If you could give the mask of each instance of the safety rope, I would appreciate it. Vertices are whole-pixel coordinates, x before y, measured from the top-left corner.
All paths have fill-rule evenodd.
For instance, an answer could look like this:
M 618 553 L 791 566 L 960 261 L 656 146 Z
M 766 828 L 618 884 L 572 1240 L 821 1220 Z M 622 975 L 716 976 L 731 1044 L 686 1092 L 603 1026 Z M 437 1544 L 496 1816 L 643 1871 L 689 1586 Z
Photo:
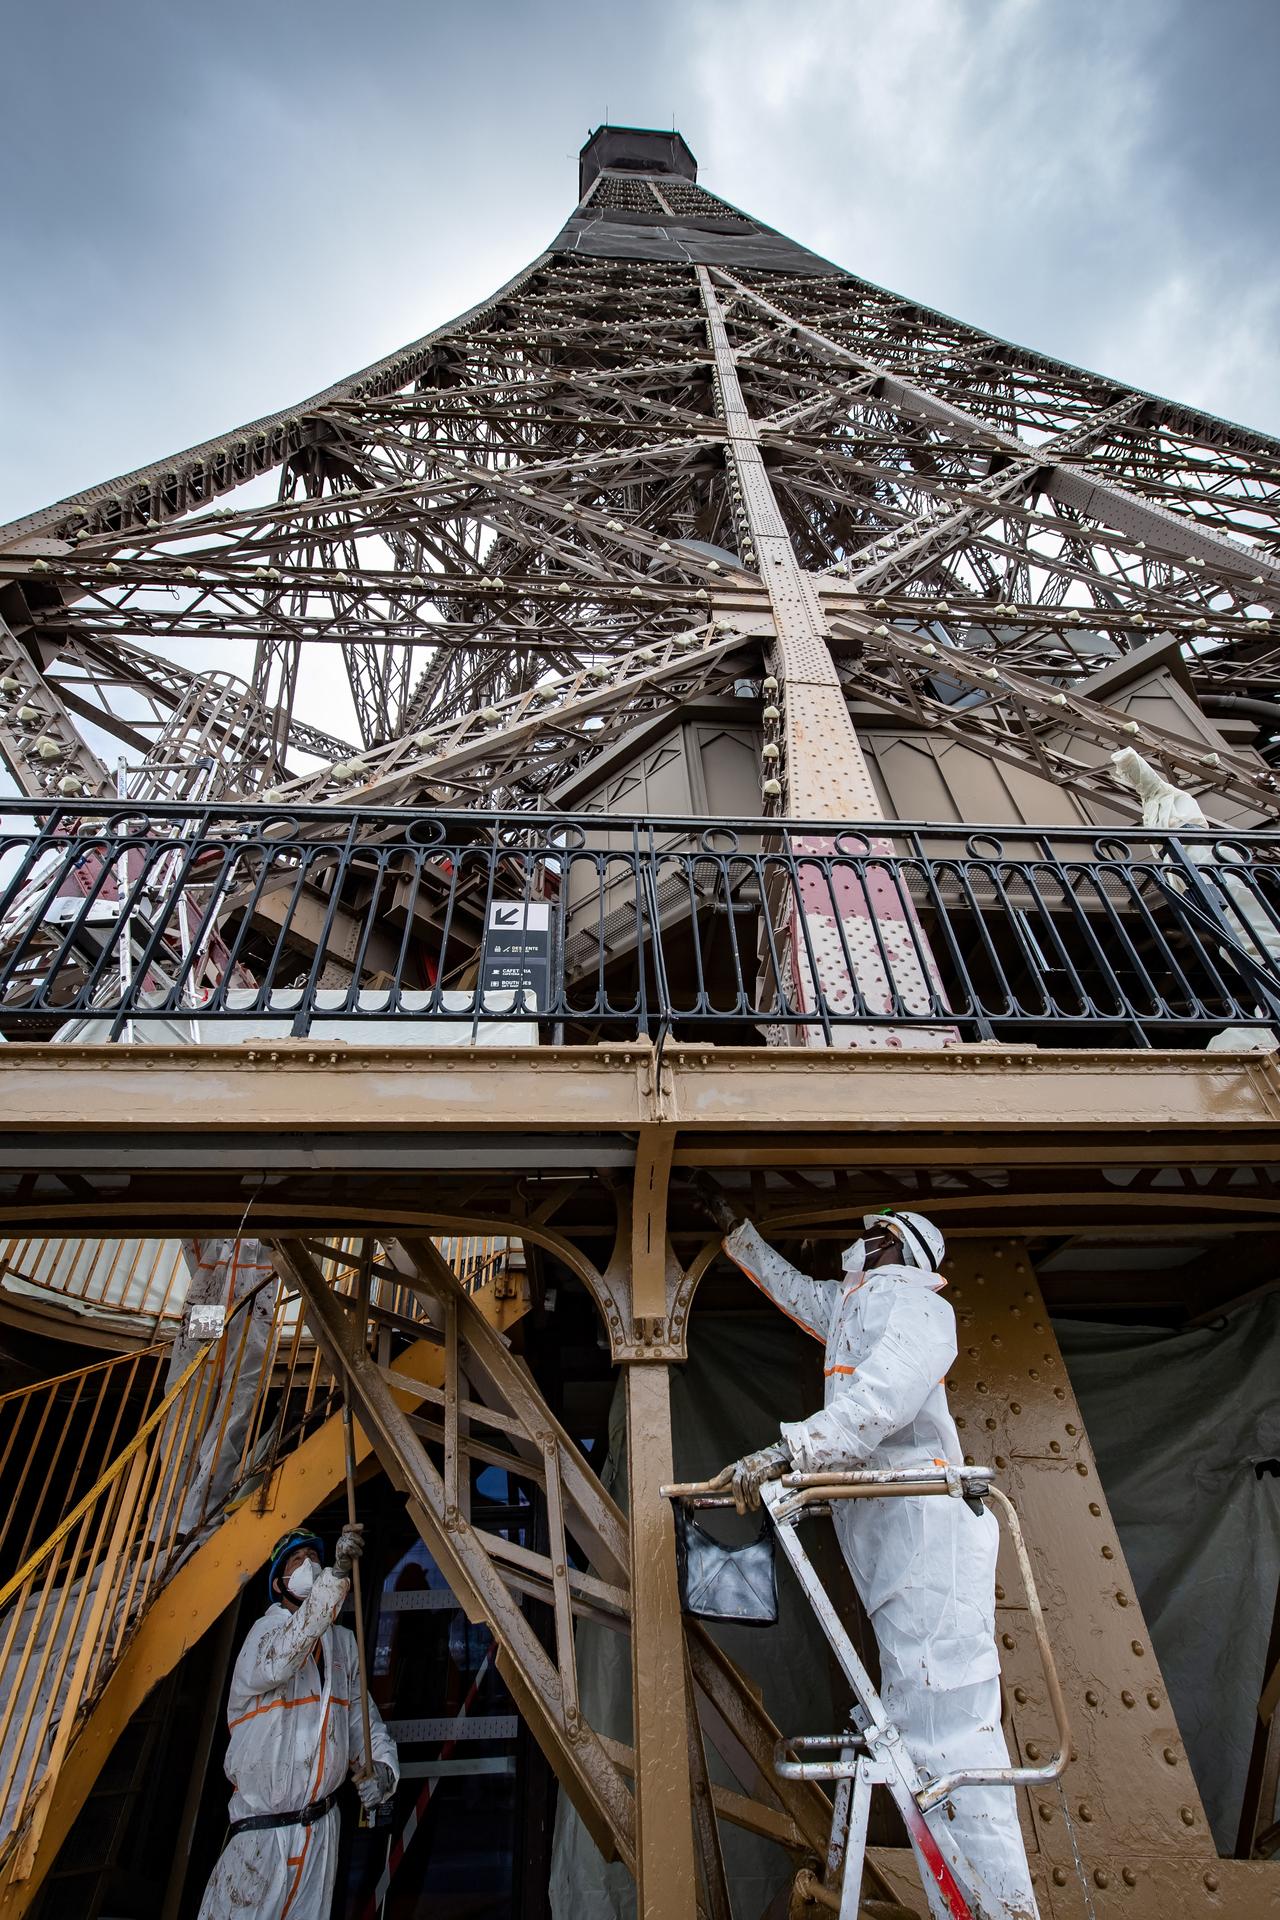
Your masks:
M 1075 1830 L 1061 1776 L 1060 1774 L 1056 1784 L 1072 1849 L 1075 1866 L 1082 1890 L 1088 1920 L 1096 1920 L 1096 1910 L 1077 1842 Z

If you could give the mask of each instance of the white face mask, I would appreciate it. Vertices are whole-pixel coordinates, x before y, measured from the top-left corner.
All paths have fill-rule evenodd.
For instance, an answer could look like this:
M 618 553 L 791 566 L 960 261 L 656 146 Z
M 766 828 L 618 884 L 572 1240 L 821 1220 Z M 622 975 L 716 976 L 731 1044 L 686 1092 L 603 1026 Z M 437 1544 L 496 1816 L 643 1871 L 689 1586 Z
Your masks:
M 844 1250 L 842 1257 L 842 1269 L 846 1275 L 851 1277 L 863 1274 L 865 1266 L 866 1246 L 865 1240 L 860 1239 Z
M 286 1581 L 287 1590 L 296 1599 L 300 1601 L 304 1600 L 313 1587 L 319 1569 L 313 1559 L 308 1558 L 291 1572 Z

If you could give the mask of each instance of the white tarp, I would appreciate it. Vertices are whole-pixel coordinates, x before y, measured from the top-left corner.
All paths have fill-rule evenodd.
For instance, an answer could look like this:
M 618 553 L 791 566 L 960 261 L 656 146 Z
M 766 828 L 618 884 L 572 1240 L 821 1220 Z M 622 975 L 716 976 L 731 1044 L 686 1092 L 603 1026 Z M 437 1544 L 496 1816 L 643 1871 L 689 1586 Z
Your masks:
M 204 1427 L 190 1434 L 172 1473 L 180 1485 L 194 1453 L 177 1528 L 180 1535 L 192 1533 L 217 1512 L 233 1485 L 261 1388 L 264 1365 L 271 1365 L 271 1338 L 279 1284 L 266 1244 L 254 1237 L 183 1239 L 182 1251 L 190 1276 L 183 1317 L 171 1349 L 164 1388 L 167 1395 L 208 1343 L 200 1338 L 192 1319 L 192 1310 L 205 1307 L 221 1308 L 227 1336 L 211 1364 L 218 1369 L 206 1396 L 202 1390 L 199 1405 Z M 170 1417 L 181 1422 L 181 1407 Z
M 156 1321 L 159 1334 L 181 1314 L 189 1277 L 179 1240 L 137 1239 L 72 1239 L 40 1236 L 10 1239 L 0 1250 L 0 1273 L 3 1290 L 38 1302 L 56 1294 L 60 1308 L 83 1316 L 134 1317 Z

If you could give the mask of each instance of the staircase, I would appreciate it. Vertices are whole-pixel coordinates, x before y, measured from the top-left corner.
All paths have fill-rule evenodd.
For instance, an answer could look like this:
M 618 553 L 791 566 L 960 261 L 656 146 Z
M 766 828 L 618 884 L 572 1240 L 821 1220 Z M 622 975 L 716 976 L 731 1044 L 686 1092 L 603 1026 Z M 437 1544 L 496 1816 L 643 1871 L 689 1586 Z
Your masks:
M 248 1297 L 127 1438 L 121 1431 L 93 1475 L 82 1448 L 76 1502 L 0 1586 L 0 1920 L 27 1915 L 126 1726 L 265 1562 L 277 1537 L 303 1522 L 344 1483 L 341 1395 L 353 1405 L 358 1462 L 375 1452 L 463 1608 L 495 1635 L 498 1670 L 604 1856 L 636 1864 L 635 1754 L 592 1728 L 579 1696 L 574 1623 L 585 1615 L 630 1635 L 633 1606 L 629 1525 L 502 1335 L 527 1307 L 522 1275 L 494 1251 L 479 1259 L 472 1244 L 403 1238 L 357 1254 L 349 1244 L 285 1239 L 272 1252 L 280 1285 L 269 1338 L 250 1386 L 252 1405 L 234 1461 L 207 1442 L 231 1430 L 228 1395 L 244 1388 Z M 780 1843 L 801 1863 L 823 1856 L 831 1806 L 812 1783 L 779 1781 L 772 1767 L 777 1732 L 755 1692 L 696 1621 L 684 1623 L 690 1773 L 697 1786 L 698 1913 L 711 1920 L 730 1915 L 717 1823 L 725 1819 Z M 547 1504 L 548 1551 L 539 1554 L 473 1524 L 469 1505 L 472 1463 L 499 1464 L 540 1488 Z M 521 1602 L 526 1595 L 546 1602 L 553 1623 L 549 1646 L 533 1630 Z M 0 1452 L 8 1423 L 34 1418 L 19 1394 L 0 1404 Z M 729 1767 L 733 1788 L 711 1778 L 708 1743 Z M 59 1393 L 90 1391 L 65 1375 Z M 107 1367 L 140 1364 L 132 1354 Z
M 575 1620 L 590 1617 L 634 1640 L 647 1630 L 638 1625 L 633 1543 L 627 1519 L 541 1396 L 534 1380 L 489 1323 L 430 1240 L 405 1237 L 384 1242 L 390 1268 L 427 1311 L 443 1345 L 443 1383 L 424 1388 L 422 1414 L 406 1411 L 396 1377 L 359 1336 L 359 1321 L 342 1307 L 304 1242 L 285 1238 L 276 1248 L 276 1263 L 298 1288 L 310 1328 L 393 1484 L 405 1494 L 408 1513 L 469 1619 L 483 1620 L 495 1640 L 497 1669 L 601 1855 L 636 1871 L 638 1836 L 635 1751 L 595 1730 L 584 1708 L 577 1666 Z M 687 1760 L 694 1788 L 699 1912 L 707 1920 L 732 1920 L 718 1822 L 727 1820 L 779 1843 L 802 1861 L 824 1857 L 832 1807 L 815 1784 L 778 1778 L 773 1765 L 778 1732 L 757 1694 L 698 1621 L 683 1619 L 683 1682 L 690 1704 Z M 470 1497 L 472 1462 L 497 1465 L 538 1486 L 546 1502 L 547 1549 L 538 1553 L 488 1531 L 472 1519 Z M 518 1602 L 522 1594 L 542 1600 L 550 1610 L 551 1630 L 545 1645 Z M 738 1786 L 719 1785 L 707 1764 L 712 1746 Z
M 303 1522 L 344 1482 L 345 1448 L 333 1377 L 306 1337 L 296 1295 L 280 1289 L 239 1455 L 208 1476 L 208 1456 L 228 1427 L 229 1395 L 241 1385 L 249 1315 L 238 1310 L 162 1396 L 157 1389 L 164 1349 L 148 1348 L 0 1398 L 0 1458 L 25 1462 L 30 1489 L 0 1520 L 0 1679 L 0 1920 L 27 1913 L 52 1870 L 73 1820 L 89 1797 L 138 1710 L 266 1560 L 279 1534 Z M 328 1288 L 339 1298 L 363 1284 L 375 1342 L 384 1348 L 394 1324 L 403 1349 L 385 1362 L 396 1403 L 410 1413 L 444 1377 L 444 1358 L 419 1308 L 393 1278 L 366 1270 L 340 1245 L 311 1248 Z M 508 1326 L 525 1311 L 525 1294 L 508 1261 L 468 1243 L 453 1247 L 479 1318 L 492 1327 Z M 90 1879 L 109 1871 L 122 1793 L 134 1792 L 146 1758 L 119 1754 L 125 1786 L 112 1782 L 113 1817 L 104 1822 L 104 1850 Z M 370 1444 L 357 1426 L 357 1461 L 369 1457 Z

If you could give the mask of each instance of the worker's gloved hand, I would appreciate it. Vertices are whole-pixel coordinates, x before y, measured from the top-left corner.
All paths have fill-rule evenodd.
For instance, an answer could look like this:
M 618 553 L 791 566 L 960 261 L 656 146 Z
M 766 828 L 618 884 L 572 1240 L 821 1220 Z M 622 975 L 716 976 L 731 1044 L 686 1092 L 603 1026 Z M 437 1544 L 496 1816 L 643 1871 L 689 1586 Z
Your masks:
M 364 1810 L 371 1812 L 391 1798 L 395 1789 L 395 1773 L 386 1762 L 376 1761 L 372 1773 L 356 1781 L 357 1792 Z
M 361 1557 L 364 1549 L 364 1531 L 362 1523 L 348 1522 L 343 1528 L 338 1540 L 333 1563 L 334 1570 L 343 1577 L 349 1577 L 354 1561 Z
M 732 1232 L 741 1222 L 742 1216 L 736 1212 L 715 1182 L 701 1172 L 695 1172 L 686 1176 L 687 1184 L 723 1235 Z
M 792 1467 L 790 1451 L 785 1441 L 779 1440 L 742 1458 L 724 1469 L 711 1484 L 714 1488 L 727 1487 L 732 1493 L 735 1506 L 739 1514 L 758 1509 L 761 1503 L 760 1488 L 764 1482 L 779 1478 Z

